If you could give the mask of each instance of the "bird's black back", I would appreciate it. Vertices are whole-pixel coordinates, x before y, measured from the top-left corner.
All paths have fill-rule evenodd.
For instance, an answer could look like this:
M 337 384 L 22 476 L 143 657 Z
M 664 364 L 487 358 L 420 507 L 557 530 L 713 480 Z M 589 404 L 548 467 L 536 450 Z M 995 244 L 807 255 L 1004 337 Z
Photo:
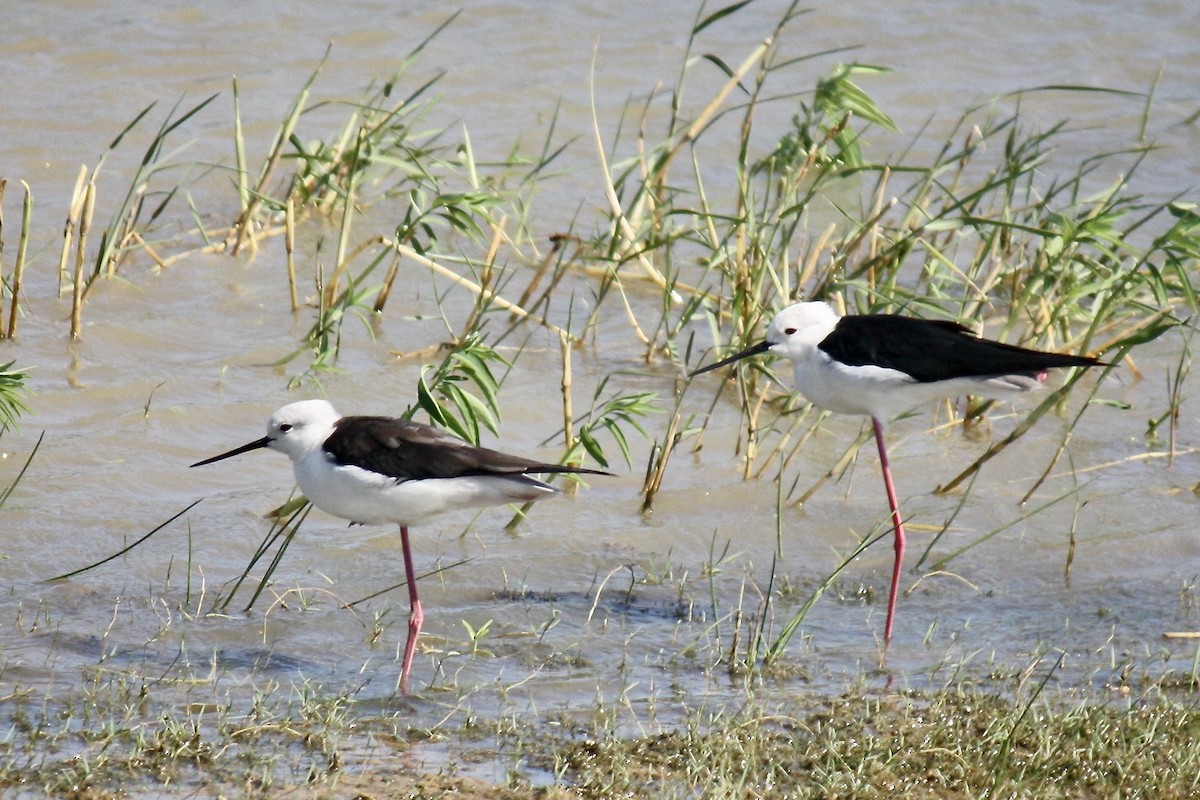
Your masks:
M 472 445 L 439 429 L 421 423 L 389 417 L 349 416 L 337 421 L 333 432 L 322 446 L 336 464 L 356 466 L 403 480 L 481 476 L 518 476 L 530 473 L 569 473 L 610 474 L 599 470 L 539 462 Z
M 831 332 L 817 347 L 838 361 L 853 366 L 873 365 L 893 369 L 909 375 L 918 382 L 933 382 L 963 377 L 981 377 L 1011 374 L 1035 374 L 1050 368 L 1098 366 L 1104 363 L 1091 357 L 1045 352 L 979 338 L 957 322 L 926 320 L 896 315 L 880 314 L 876 315 L 850 315 L 841 318 Z

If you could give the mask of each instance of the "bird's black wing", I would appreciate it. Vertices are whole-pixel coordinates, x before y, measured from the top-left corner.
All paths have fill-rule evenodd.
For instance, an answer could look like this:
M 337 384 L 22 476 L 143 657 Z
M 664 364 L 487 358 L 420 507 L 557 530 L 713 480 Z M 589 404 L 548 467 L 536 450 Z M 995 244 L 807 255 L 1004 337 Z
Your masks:
M 838 361 L 853 366 L 875 365 L 903 372 L 919 382 L 933 382 L 962 377 L 979 377 L 1009 374 L 1034 374 L 1050 368 L 1103 365 L 1101 361 L 1090 357 L 1044 352 L 979 338 L 968 329 L 955 322 L 927 320 L 895 315 L 854 315 L 842 317 L 832 331 L 817 347 Z
M 386 417 L 351 416 L 340 419 L 323 447 L 338 464 L 357 466 L 402 480 L 494 475 L 519 475 L 529 473 L 573 473 L 610 474 L 599 470 L 544 463 L 472 445 L 439 429 L 416 422 Z

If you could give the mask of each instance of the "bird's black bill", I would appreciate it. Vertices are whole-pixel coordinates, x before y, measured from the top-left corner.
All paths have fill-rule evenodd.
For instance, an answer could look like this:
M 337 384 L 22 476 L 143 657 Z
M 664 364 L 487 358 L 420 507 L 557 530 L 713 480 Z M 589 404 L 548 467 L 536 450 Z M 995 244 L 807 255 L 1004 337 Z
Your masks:
M 691 377 L 704 373 L 715 370 L 739 360 L 766 352 L 772 346 L 769 341 L 765 340 L 761 342 L 711 365 L 696 370 L 688 376 Z
M 254 450 L 268 447 L 271 440 L 267 435 L 262 438 L 249 443 L 222 454 L 194 463 L 189 467 L 196 467 L 205 465 L 229 458 L 240 454 Z

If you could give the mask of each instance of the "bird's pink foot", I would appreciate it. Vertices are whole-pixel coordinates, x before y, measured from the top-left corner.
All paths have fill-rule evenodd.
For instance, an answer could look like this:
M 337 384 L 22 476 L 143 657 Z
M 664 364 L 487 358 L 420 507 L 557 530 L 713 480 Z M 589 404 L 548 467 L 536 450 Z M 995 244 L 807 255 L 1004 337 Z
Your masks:
M 408 622 L 408 632 L 402 664 L 402 668 L 400 680 L 400 689 L 402 694 L 408 695 L 408 679 L 416 648 L 423 622 L 423 612 L 419 600 L 413 603 Z

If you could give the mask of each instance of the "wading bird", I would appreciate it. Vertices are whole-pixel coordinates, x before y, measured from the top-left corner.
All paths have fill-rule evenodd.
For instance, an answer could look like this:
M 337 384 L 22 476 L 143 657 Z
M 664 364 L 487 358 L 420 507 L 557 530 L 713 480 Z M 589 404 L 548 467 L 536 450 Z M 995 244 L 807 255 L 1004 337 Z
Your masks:
M 472 445 L 436 428 L 408 420 L 378 416 L 340 416 L 328 401 L 310 400 L 289 404 L 274 412 L 267 425 L 267 435 L 225 453 L 191 464 L 194 468 L 264 447 L 284 453 L 293 461 L 295 480 L 300 490 L 318 509 L 358 524 L 399 524 L 410 604 L 410 616 L 400 681 L 401 691 L 407 695 L 409 673 L 423 621 L 408 533 L 409 526 L 448 510 L 536 501 L 558 493 L 557 489 L 530 474 L 575 473 L 610 475 L 603 471 L 534 461 Z
M 885 446 L 883 423 L 923 402 L 964 394 L 995 398 L 1036 389 L 1045 383 L 1050 368 L 1103 366 L 1096 358 L 1038 351 L 979 338 L 965 327 L 950 321 L 931 321 L 889 314 L 840 316 L 826 302 L 803 302 L 786 307 L 771 321 L 764 341 L 691 374 L 697 375 L 767 351 L 792 360 L 795 387 L 814 406 L 836 412 L 871 417 L 894 529 L 895 556 L 885 629 L 885 644 L 891 640 L 906 539 Z

